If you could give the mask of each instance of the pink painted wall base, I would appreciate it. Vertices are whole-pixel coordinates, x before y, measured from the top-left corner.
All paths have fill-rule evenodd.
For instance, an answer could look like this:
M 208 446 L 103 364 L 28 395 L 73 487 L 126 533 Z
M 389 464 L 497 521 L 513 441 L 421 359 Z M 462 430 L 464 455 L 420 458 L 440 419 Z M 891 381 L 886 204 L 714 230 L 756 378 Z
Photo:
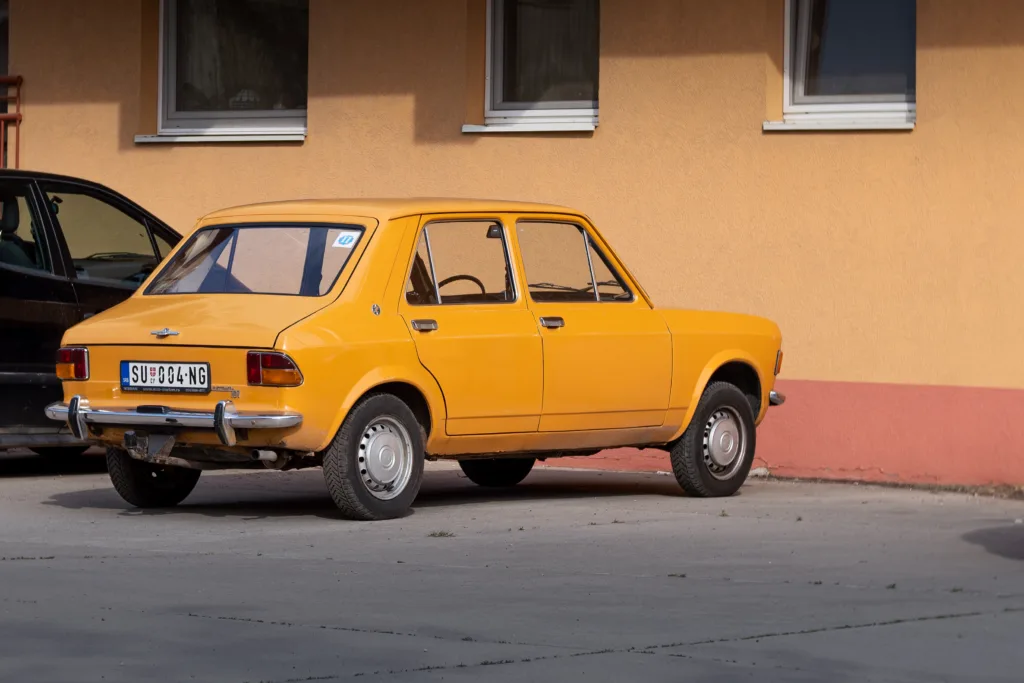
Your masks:
M 787 395 L 786 405 L 770 409 L 758 432 L 756 467 L 766 467 L 774 476 L 938 485 L 1024 486 L 1024 390 L 989 389 L 985 388 L 779 380 L 777 389 Z M 630 471 L 670 471 L 668 454 L 655 450 L 615 449 L 587 458 L 565 458 L 548 461 L 547 466 Z

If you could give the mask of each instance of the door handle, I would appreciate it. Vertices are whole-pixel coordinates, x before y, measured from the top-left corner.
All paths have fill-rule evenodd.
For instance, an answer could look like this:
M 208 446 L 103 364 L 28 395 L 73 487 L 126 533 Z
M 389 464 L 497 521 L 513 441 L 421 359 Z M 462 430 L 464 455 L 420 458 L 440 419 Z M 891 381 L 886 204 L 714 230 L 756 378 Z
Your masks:
M 411 326 L 413 330 L 422 332 L 435 331 L 438 329 L 438 325 L 436 321 L 431 319 L 419 319 L 411 321 Z
M 563 317 L 541 317 L 540 322 L 543 327 L 552 329 L 565 327 L 565 323 Z

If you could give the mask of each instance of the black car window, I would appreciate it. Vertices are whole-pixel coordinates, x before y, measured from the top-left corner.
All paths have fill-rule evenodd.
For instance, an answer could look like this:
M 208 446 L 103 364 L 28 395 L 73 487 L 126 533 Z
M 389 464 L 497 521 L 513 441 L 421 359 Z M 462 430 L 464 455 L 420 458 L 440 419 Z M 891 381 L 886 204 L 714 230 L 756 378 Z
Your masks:
M 21 184 L 14 185 L 3 183 L 0 186 L 0 264 L 48 272 L 52 272 L 52 262 L 49 256 L 41 226 L 33 212 L 28 186 Z
M 79 187 L 43 183 L 42 187 L 51 213 L 62 232 L 78 278 L 137 288 L 159 262 L 160 258 L 145 222 L 129 214 L 109 201 Z

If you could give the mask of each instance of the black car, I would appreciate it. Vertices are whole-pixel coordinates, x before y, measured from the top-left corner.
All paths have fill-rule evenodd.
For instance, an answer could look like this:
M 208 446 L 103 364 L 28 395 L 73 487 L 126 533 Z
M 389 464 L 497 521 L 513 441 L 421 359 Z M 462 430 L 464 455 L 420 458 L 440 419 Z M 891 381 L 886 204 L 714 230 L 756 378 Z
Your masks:
M 58 425 L 44 415 L 45 406 L 62 398 L 61 385 L 55 374 L 55 357 L 65 329 L 128 298 L 181 237 L 172 228 L 124 196 L 100 184 L 77 178 L 27 171 L 0 171 L 0 450 L 24 446 L 40 454 L 61 456 L 82 453 L 87 447 L 73 438 L 66 426 Z

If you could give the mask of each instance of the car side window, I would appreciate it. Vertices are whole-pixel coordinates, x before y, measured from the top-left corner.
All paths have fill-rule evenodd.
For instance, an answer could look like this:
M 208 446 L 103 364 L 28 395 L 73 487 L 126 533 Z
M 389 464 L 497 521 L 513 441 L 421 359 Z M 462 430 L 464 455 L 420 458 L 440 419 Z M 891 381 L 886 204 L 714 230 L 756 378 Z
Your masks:
M 502 303 L 515 301 L 515 292 L 510 272 L 508 250 L 503 228 L 497 221 L 438 221 L 427 224 L 420 234 L 406 291 L 406 300 L 413 305 Z
M 153 237 L 157 245 L 158 253 L 158 258 L 163 259 L 172 251 L 175 245 L 171 244 L 170 242 L 155 231 L 152 231 Z
M 621 277 L 617 274 L 583 228 L 575 224 L 555 221 L 518 221 L 517 226 L 518 239 L 526 274 L 528 291 L 533 300 L 539 302 L 576 302 L 631 301 L 633 296 Z
M 160 261 L 146 224 L 105 200 L 72 186 L 66 187 L 50 184 L 42 184 L 50 211 L 62 232 L 75 268 L 77 278 L 136 288 Z
M 0 185 L 0 264 L 52 273 L 52 264 L 40 222 L 34 212 L 30 201 L 28 185 Z

